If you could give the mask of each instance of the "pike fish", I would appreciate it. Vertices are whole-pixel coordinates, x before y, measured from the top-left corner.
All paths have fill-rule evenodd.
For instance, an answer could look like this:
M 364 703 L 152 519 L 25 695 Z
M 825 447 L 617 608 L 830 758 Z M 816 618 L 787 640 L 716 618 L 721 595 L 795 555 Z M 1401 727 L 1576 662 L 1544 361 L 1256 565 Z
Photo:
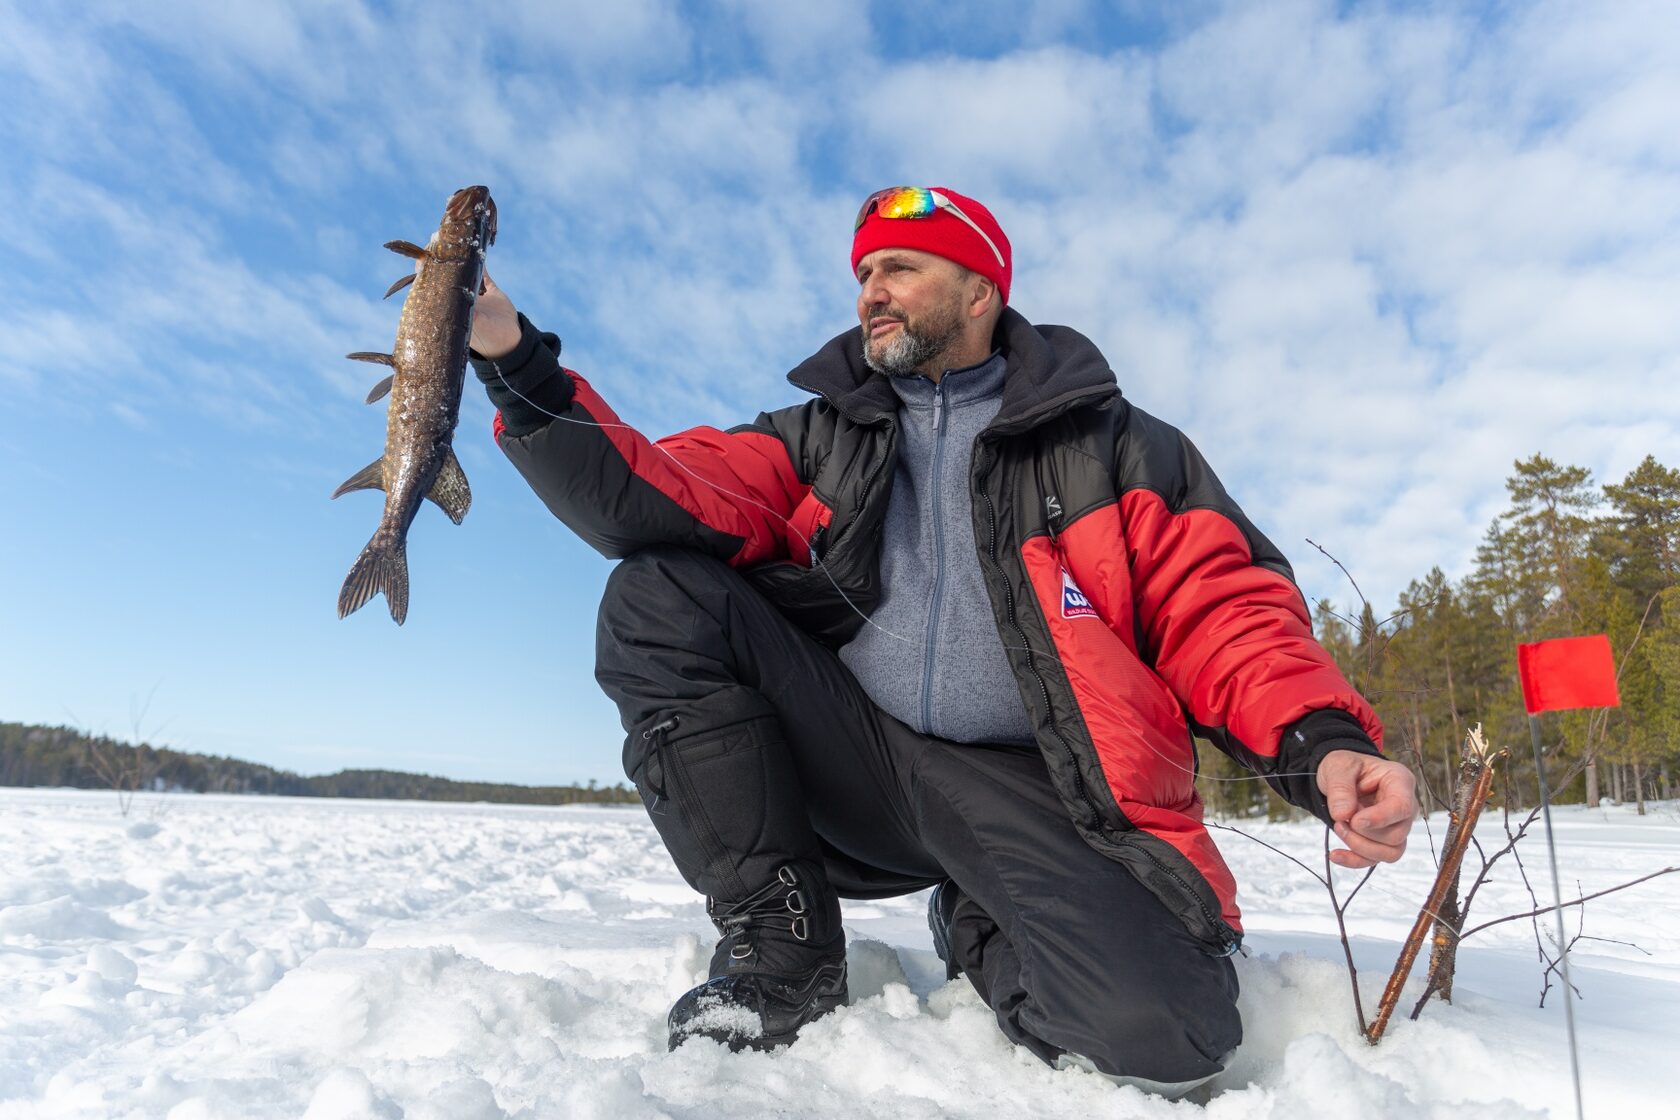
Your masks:
M 381 489 L 386 495 L 383 515 L 376 531 L 350 570 L 339 597 L 338 612 L 341 619 L 383 591 L 392 619 L 401 626 L 408 608 L 406 533 L 426 497 L 460 525 L 471 501 L 469 483 L 451 447 L 462 395 L 473 306 L 482 284 L 485 252 L 496 236 L 496 208 L 486 186 L 463 187 L 450 198 L 438 230 L 424 248 L 402 240 L 387 242 L 385 247 L 415 261 L 415 272 L 392 283 L 385 297 L 409 287 L 391 353 L 353 352 L 347 358 L 389 366 L 392 371 L 367 394 L 369 405 L 389 394 L 387 437 L 384 454 L 344 482 L 332 496 L 365 489 Z

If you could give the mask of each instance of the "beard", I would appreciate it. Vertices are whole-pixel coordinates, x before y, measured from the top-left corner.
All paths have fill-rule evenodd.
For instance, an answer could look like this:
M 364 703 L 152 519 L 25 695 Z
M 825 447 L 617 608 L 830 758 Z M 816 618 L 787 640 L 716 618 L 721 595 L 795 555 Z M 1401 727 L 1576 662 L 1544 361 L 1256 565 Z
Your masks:
M 934 309 L 914 320 L 890 308 L 877 310 L 873 313 L 895 316 L 901 323 L 901 330 L 887 341 L 878 343 L 865 334 L 862 349 L 863 361 L 873 370 L 891 376 L 907 376 L 922 372 L 961 338 L 964 327 L 960 296 L 946 306 Z

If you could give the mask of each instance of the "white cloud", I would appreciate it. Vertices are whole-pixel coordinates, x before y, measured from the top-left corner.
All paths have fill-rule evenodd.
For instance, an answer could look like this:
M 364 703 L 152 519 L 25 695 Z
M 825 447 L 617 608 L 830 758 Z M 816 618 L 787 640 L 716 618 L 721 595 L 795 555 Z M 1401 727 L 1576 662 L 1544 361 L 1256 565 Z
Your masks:
M 750 40 L 762 65 L 770 71 L 808 78 L 813 69 L 843 71 L 870 48 L 873 37 L 866 6 L 859 4 L 790 4 L 782 0 L 726 0 L 718 6 L 726 15 L 725 31 Z
M 878 168 L 870 178 L 877 185 L 898 181 L 940 183 L 983 198 L 1014 197 L 1041 190 L 1057 197 L 1092 189 L 1107 193 L 1120 173 L 1155 145 L 1150 133 L 1149 67 L 1142 56 L 1102 57 L 1063 46 L 1022 51 L 991 60 L 948 57 L 880 67 L 843 94 L 851 160 L 860 167 Z
M 1515 458 L 1541 450 L 1615 479 L 1647 452 L 1680 463 L 1680 319 L 1680 34 L 1669 5 L 1539 4 L 1478 14 L 1300 3 L 1186 8 L 1165 21 L 1163 46 L 1137 37 L 1100 49 L 1103 6 L 1051 2 L 990 26 L 987 50 L 901 58 L 904 12 L 735 1 L 717 13 L 649 0 L 620 6 L 523 4 L 468 22 L 454 8 L 418 6 L 395 18 L 367 6 L 321 3 L 230 15 L 212 4 L 115 10 L 57 23 L 8 11 L 0 74 L 27 94 L 6 133 L 33 143 L 34 166 L 0 171 L 0 183 L 29 208 L 0 224 L 0 239 L 52 278 L 43 291 L 0 297 L 0 386 L 35 393 L 53 361 L 117 355 L 99 368 L 137 391 L 117 403 L 147 413 L 140 389 L 165 378 L 230 423 L 306 415 L 322 377 L 347 400 L 365 391 L 365 371 L 335 358 L 390 334 L 378 239 L 421 236 L 448 190 L 471 179 L 493 184 L 504 218 L 490 267 L 520 303 L 568 339 L 568 355 L 628 416 L 656 428 L 735 421 L 793 397 L 780 374 L 852 319 L 844 250 L 857 197 L 889 181 L 943 182 L 985 199 L 1017 247 L 1016 304 L 1033 317 L 1073 324 L 1103 345 L 1131 398 L 1188 431 L 1316 592 L 1346 598 L 1336 574 L 1300 541 L 1311 534 L 1350 566 L 1381 605 L 1432 564 L 1463 572 Z M 213 377 L 213 357 L 173 365 L 172 355 L 222 344 L 268 348 L 254 369 Z M 46 43 L 88 77 L 74 83 L 41 61 Z M 145 49 L 173 60 L 163 79 L 134 64 Z

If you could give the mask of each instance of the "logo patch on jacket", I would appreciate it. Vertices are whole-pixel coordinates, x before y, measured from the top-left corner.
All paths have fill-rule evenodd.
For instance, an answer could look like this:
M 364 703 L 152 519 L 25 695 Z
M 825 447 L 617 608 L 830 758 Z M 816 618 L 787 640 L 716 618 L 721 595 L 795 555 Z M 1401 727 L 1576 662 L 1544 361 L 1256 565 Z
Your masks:
M 1062 583 L 1062 615 L 1064 619 L 1091 617 L 1098 617 L 1097 611 L 1073 580 L 1071 575 L 1064 566 L 1061 571 Z

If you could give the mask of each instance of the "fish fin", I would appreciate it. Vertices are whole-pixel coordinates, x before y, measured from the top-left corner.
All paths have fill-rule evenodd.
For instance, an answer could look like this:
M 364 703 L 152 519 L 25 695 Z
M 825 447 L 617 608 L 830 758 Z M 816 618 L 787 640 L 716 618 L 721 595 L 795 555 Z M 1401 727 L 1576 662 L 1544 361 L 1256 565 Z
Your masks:
M 366 403 L 371 405 L 379 400 L 389 393 L 394 382 L 394 374 L 385 377 L 372 388 L 366 398 Z
M 426 260 L 430 258 L 426 249 L 405 240 L 395 240 L 384 243 L 384 247 L 398 254 L 418 260 Z
M 384 490 L 383 470 L 385 458 L 381 457 L 353 475 L 337 488 L 331 497 L 335 499 L 343 494 L 358 490 L 371 489 Z
M 413 283 L 417 276 L 417 273 L 411 273 L 400 278 L 391 285 L 387 290 L 383 298 L 388 298 L 396 292 Z
M 394 356 L 388 353 L 368 352 L 353 352 L 346 355 L 347 359 L 386 365 L 395 368 Z
M 426 496 L 442 508 L 456 525 L 462 522 L 470 506 L 471 496 L 467 478 L 451 447 L 432 485 Z
M 377 593 L 384 592 L 392 619 L 400 626 L 405 621 L 408 603 L 408 574 L 406 560 L 406 543 L 402 535 L 377 532 L 353 565 L 341 590 L 338 605 L 338 614 L 341 619 L 363 606 Z

